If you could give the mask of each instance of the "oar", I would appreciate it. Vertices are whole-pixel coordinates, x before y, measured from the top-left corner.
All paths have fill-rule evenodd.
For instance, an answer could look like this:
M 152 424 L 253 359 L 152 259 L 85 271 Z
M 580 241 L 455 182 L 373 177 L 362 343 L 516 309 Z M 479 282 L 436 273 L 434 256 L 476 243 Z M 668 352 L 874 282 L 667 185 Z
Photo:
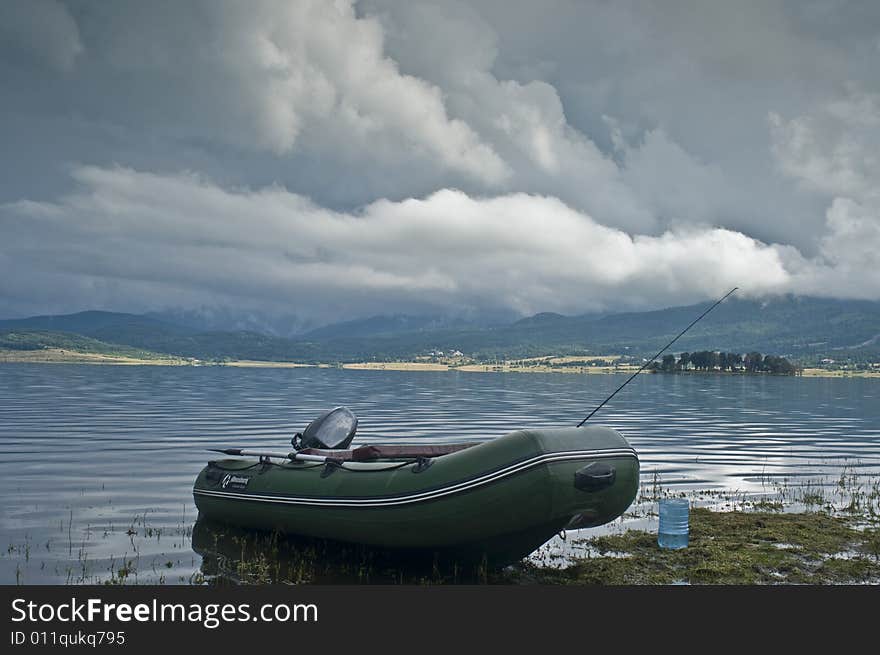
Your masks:
M 291 460 L 306 461 L 324 463 L 336 463 L 340 461 L 331 457 L 315 455 L 301 454 L 292 452 L 288 453 L 261 451 L 256 451 L 240 449 L 209 449 L 207 450 L 233 456 L 248 456 L 264 458 L 273 458 L 285 460 Z
M 346 460 L 325 456 L 302 454 L 295 452 L 286 453 L 263 451 L 255 451 L 240 449 L 207 449 L 211 451 L 234 456 L 245 456 L 258 457 L 264 462 L 271 458 L 286 460 L 296 460 L 310 462 L 323 463 L 324 466 L 320 477 L 324 478 L 330 475 L 336 470 L 345 467 Z M 419 456 L 414 459 L 393 463 L 384 468 L 374 469 L 346 469 L 355 471 L 362 470 L 385 471 L 397 469 L 414 464 L 413 472 L 418 473 L 428 468 L 433 460 L 429 457 L 423 457 Z

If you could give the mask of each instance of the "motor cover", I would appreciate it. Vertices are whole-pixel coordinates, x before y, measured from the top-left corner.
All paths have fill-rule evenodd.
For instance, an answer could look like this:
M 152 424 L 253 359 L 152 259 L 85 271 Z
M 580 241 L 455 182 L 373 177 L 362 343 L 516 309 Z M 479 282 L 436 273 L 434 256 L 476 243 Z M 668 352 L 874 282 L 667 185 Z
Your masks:
M 313 448 L 334 450 L 339 449 L 347 449 L 355 436 L 358 420 L 354 413 L 348 407 L 340 406 L 323 413 L 313 420 L 304 430 L 301 437 L 299 448 Z

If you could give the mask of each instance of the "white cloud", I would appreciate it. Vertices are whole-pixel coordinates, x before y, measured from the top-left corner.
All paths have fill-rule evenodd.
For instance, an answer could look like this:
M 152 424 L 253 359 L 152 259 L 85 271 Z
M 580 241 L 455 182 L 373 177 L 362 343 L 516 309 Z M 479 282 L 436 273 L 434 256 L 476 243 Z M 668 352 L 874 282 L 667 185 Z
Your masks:
M 863 92 L 852 85 L 846 95 L 823 103 L 807 114 L 786 120 L 777 114 L 770 114 L 774 153 L 783 172 L 800 183 L 825 195 L 829 202 L 825 215 L 825 232 L 819 240 L 819 254 L 817 266 L 798 275 L 794 282 L 796 288 L 809 290 L 817 287 L 829 294 L 876 298 L 880 289 L 880 154 L 880 96 Z
M 330 3 L 319 0 L 262 4 L 259 11 L 233 2 L 222 15 L 223 64 L 250 93 L 262 145 L 283 153 L 294 148 L 304 129 L 317 129 L 323 136 L 341 132 L 341 140 L 352 139 L 369 149 L 389 148 L 440 160 L 446 167 L 469 174 L 491 185 L 499 183 L 509 174 L 505 165 L 465 122 L 448 117 L 440 89 L 420 79 L 400 73 L 397 64 L 383 53 L 383 30 L 377 20 L 357 18 L 349 2 Z
M 663 129 L 658 128 L 645 133 L 637 146 L 624 142 L 618 132 L 615 137 L 617 147 L 623 162 L 623 182 L 649 207 L 668 224 L 700 224 L 717 220 L 725 215 L 735 203 L 729 181 L 718 165 L 702 162 L 674 142 Z
M 352 158 L 388 165 L 404 160 L 468 176 L 491 188 L 506 179 L 510 171 L 496 152 L 464 121 L 448 116 L 440 88 L 400 71 L 397 63 L 385 55 L 383 28 L 376 19 L 356 17 L 352 0 L 263 0 L 251 3 L 212 0 L 160 7 L 123 1 L 101 5 L 81 18 L 95 42 L 94 74 L 107 75 L 106 67 L 125 76 L 106 100 L 110 107 L 121 103 L 121 120 L 137 116 L 183 138 L 197 134 L 208 140 L 285 157 L 309 150 L 334 160 Z M 152 90 L 142 106 L 131 108 L 128 87 L 136 94 Z
M 449 112 L 473 127 L 504 159 L 513 173 L 502 188 L 556 196 L 612 225 L 638 231 L 655 230 L 657 226 L 654 213 L 625 184 L 617 164 L 588 138 L 568 123 L 560 96 L 554 86 L 542 80 L 521 81 L 499 78 L 492 72 L 498 52 L 496 32 L 477 12 L 464 4 L 453 2 L 439 4 L 423 2 L 392 3 L 374 0 L 366 5 L 387 27 L 387 47 L 394 57 L 416 75 L 432 81 L 444 90 Z
M 773 152 L 782 171 L 802 184 L 832 196 L 877 197 L 880 192 L 880 129 L 880 94 L 867 93 L 851 85 L 846 95 L 823 102 L 809 113 L 786 120 L 774 111 L 769 114 Z
M 828 194 L 863 194 L 868 190 L 879 168 L 876 152 L 867 150 L 856 134 L 839 124 L 827 130 L 817 125 L 814 118 L 806 116 L 785 120 L 775 113 L 770 113 L 769 118 L 773 140 L 773 152 L 782 171 L 790 177 L 797 180 L 806 187 Z
M 7 237 L 0 248 L 0 254 L 18 274 L 0 281 L 0 295 L 12 298 L 31 291 L 18 285 L 32 272 L 43 278 L 54 276 L 54 284 L 72 297 L 100 293 L 103 301 L 118 304 L 138 292 L 141 301 L 155 308 L 194 299 L 257 302 L 283 310 L 335 318 L 416 306 L 445 310 L 506 309 L 525 314 L 545 310 L 575 312 L 620 305 L 621 296 L 651 298 L 654 304 L 683 302 L 716 295 L 737 283 L 749 294 L 784 290 L 789 278 L 776 248 L 724 229 L 694 229 L 633 238 L 621 231 L 604 226 L 553 198 L 518 193 L 490 198 L 475 198 L 455 190 L 441 190 L 421 199 L 375 202 L 354 213 L 333 212 L 276 186 L 253 191 L 223 189 L 192 174 L 158 175 L 117 168 L 80 167 L 74 172 L 80 190 L 53 203 L 19 202 L 1 207 L 0 224 Z

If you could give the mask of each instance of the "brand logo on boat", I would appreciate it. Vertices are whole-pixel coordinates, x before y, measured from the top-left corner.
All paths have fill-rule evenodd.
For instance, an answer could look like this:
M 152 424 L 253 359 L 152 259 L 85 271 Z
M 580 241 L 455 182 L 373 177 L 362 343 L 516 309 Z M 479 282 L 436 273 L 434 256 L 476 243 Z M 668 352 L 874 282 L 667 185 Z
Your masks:
M 243 489 L 248 485 L 250 478 L 228 474 L 224 476 L 221 482 L 221 487 L 225 489 L 228 487 Z

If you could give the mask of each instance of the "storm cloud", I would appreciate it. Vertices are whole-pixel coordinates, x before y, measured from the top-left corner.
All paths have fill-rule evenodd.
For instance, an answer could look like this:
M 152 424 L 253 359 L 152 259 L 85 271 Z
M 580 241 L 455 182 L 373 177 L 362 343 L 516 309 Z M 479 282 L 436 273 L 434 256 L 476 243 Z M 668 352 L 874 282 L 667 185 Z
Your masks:
M 312 2 L 70 3 L 47 1 L 0 4 L 0 134 L 6 146 L 0 154 L 0 314 L 7 316 L 97 308 L 140 311 L 177 307 L 222 306 L 306 316 L 321 321 L 392 312 L 565 312 L 656 307 L 711 298 L 737 284 L 751 296 L 789 293 L 880 299 L 880 84 L 880 14 L 873 3 L 540 3 Z

